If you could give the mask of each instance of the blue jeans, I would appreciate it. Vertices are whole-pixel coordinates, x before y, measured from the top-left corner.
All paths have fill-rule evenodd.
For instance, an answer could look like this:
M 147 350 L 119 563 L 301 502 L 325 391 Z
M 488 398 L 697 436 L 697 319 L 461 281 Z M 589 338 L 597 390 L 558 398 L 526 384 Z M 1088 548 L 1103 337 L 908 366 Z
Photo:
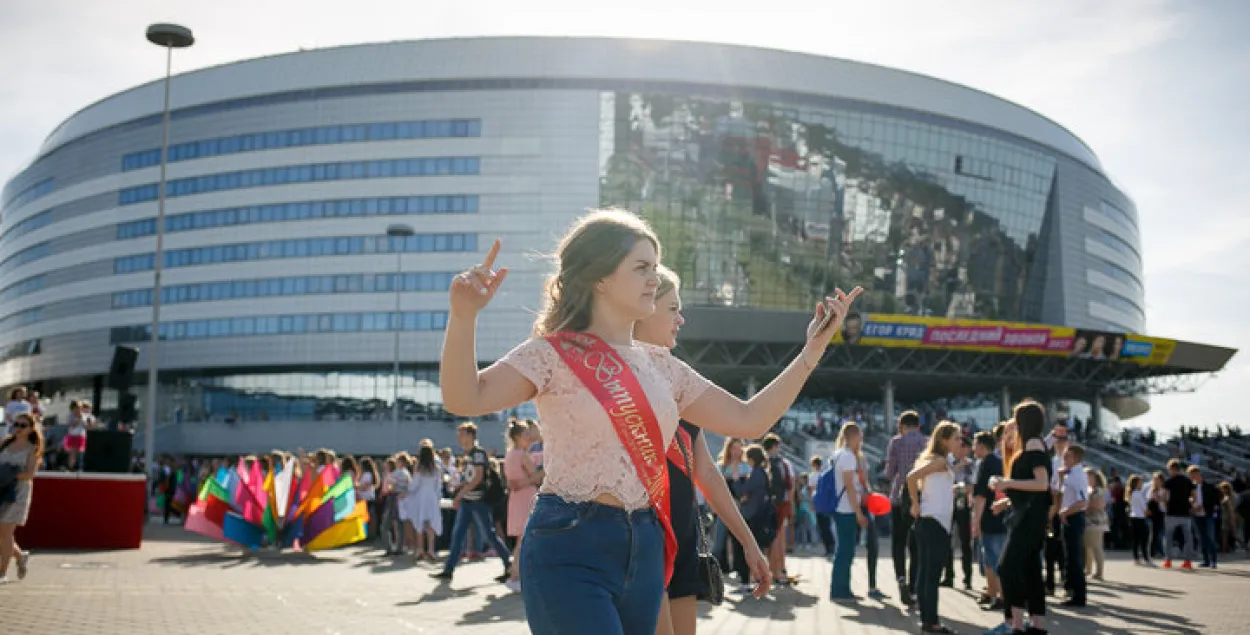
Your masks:
M 851 595 L 850 581 L 852 561 L 855 553 L 857 524 L 854 513 L 848 513 L 834 512 L 832 516 L 834 530 L 836 534 L 836 543 L 831 581 L 830 595 L 832 598 L 847 597 Z
M 985 569 L 997 575 L 999 568 L 999 564 L 1007 539 L 1007 533 L 1000 534 L 983 534 L 981 538 L 982 558 L 982 564 Z
M 570 503 L 555 495 L 543 494 L 538 496 L 524 534 L 520 564 L 522 592 L 528 624 L 533 635 L 654 635 L 665 585 L 663 531 L 652 509 L 630 511 L 596 503 Z
M 456 515 L 452 533 L 450 551 L 443 570 L 446 574 L 452 572 L 457 565 L 465 546 L 468 530 L 472 522 L 476 535 L 485 537 L 502 560 L 506 571 L 510 565 L 510 552 L 495 531 L 491 507 L 482 501 L 461 500 L 459 509 Z
M 1217 564 L 1217 558 L 1218 550 L 1216 546 L 1214 531 L 1214 519 L 1210 516 L 1194 516 L 1193 521 L 1195 530 L 1198 535 L 1199 541 L 1201 548 L 1202 559 L 1204 564 Z

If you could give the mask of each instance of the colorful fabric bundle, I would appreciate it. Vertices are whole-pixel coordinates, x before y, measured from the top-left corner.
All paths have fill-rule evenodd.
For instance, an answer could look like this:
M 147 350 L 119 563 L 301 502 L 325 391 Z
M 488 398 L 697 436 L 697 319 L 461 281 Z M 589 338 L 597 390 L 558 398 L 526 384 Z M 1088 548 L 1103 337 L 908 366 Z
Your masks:
M 301 549 L 309 552 L 335 548 L 367 539 L 368 518 L 367 503 L 357 500 L 351 473 L 344 474 L 335 466 L 326 466 L 317 471 L 296 475 L 295 460 L 289 460 L 275 473 L 264 474 L 259 462 L 254 462 L 250 468 L 241 460 L 233 471 L 223 468 L 200 484 L 194 504 L 189 507 L 185 529 L 215 539 L 232 542 L 253 549 L 268 547 Z

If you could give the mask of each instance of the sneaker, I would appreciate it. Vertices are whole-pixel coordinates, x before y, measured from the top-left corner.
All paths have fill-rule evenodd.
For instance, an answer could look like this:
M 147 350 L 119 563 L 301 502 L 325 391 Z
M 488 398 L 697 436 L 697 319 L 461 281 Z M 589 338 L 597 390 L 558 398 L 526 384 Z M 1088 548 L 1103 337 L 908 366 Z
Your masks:
M 871 589 L 867 592 L 867 596 L 872 599 L 879 601 L 883 601 L 888 598 L 883 592 L 875 588 Z
M 22 580 L 26 578 L 28 571 L 28 566 L 30 558 L 30 554 L 29 550 L 24 552 L 20 552 L 16 558 L 17 579 Z
M 509 570 L 505 568 L 504 572 L 500 575 L 495 577 L 495 581 L 499 583 L 505 583 L 511 579 L 511 574 Z
M 12 583 L 13 581 L 6 575 L 7 576 L 0 577 L 0 586 L 6 585 Z
M 1012 635 L 1013 630 L 1009 623 L 1002 623 L 991 629 L 984 631 L 983 635 Z
M 1181 567 L 1182 569 L 1191 570 L 1194 568 L 1192 562 L 1188 560 L 1184 561 L 1184 562 Z
M 739 594 L 749 595 L 753 593 L 754 589 L 754 585 L 745 583 L 740 583 L 735 589 Z
M 452 580 L 453 574 L 449 571 L 442 571 L 435 573 L 431 573 L 430 576 L 432 579 L 448 581 Z
M 1172 563 L 1170 559 L 1165 559 L 1164 563 L 1163 564 L 1163 568 L 1168 569 L 1172 568 Z
M 520 592 L 521 588 L 520 580 L 508 579 L 505 583 L 506 588 L 513 592 Z

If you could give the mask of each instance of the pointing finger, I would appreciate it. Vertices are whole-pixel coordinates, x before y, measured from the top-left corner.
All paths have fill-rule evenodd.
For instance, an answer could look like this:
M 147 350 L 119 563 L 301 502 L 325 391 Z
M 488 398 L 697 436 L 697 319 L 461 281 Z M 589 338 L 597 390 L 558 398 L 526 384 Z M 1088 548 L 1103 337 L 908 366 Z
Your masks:
M 488 252 L 486 257 L 482 263 L 482 267 L 488 271 L 492 269 L 495 259 L 499 252 L 501 245 L 501 239 L 496 238 L 491 248 Z

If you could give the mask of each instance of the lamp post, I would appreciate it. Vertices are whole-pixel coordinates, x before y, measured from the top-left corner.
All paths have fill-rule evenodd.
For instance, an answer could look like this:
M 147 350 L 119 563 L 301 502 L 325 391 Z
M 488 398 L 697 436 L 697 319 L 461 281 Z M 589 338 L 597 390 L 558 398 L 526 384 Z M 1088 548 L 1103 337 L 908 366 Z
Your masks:
M 146 38 L 150 43 L 166 48 L 166 72 L 164 82 L 164 98 L 162 128 L 161 155 L 159 172 L 158 201 L 154 271 L 150 349 L 148 356 L 148 393 L 144 407 L 146 423 L 145 428 L 145 469 L 150 473 L 155 461 L 155 453 L 157 384 L 159 367 L 158 361 L 161 296 L 161 278 L 163 266 L 163 243 L 166 193 L 166 172 L 168 156 L 170 115 L 170 82 L 172 66 L 172 53 L 175 48 L 188 48 L 194 43 L 194 37 L 190 29 L 176 24 L 157 23 L 147 27 Z
M 398 449 L 399 441 L 399 426 L 400 414 L 399 393 L 400 371 L 400 335 L 402 328 L 401 297 L 402 283 L 402 265 L 403 241 L 415 235 L 415 231 L 410 225 L 402 224 L 392 224 L 387 227 L 386 235 L 390 238 L 396 254 L 396 274 L 393 285 L 395 290 L 395 315 L 393 336 L 392 417 L 393 439 L 393 449 Z

